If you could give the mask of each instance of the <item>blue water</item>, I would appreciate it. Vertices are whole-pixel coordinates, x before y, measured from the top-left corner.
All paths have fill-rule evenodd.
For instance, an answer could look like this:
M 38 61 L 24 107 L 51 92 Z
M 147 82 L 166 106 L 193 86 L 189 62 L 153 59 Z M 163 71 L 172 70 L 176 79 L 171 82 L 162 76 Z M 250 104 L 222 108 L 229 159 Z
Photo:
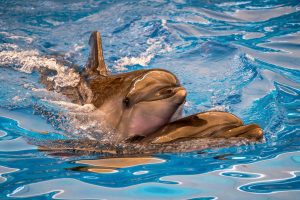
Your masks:
M 0 17 L 0 199 L 28 198 L 32 199 L 211 199 L 297 199 L 300 194 L 300 13 L 300 1 L 275 0 L 253 1 L 186 1 L 182 0 L 170 1 L 94 1 L 30 1 L 1 0 Z M 69 112 L 52 102 L 66 102 L 63 96 L 43 90 L 43 85 L 39 84 L 39 76 L 33 68 L 83 68 L 88 55 L 88 36 L 94 29 L 102 33 L 105 59 L 112 73 L 117 73 L 146 68 L 165 68 L 176 74 L 188 91 L 187 101 L 184 112 L 186 115 L 208 110 L 224 110 L 234 113 L 245 121 L 258 123 L 265 131 L 265 140 L 262 144 L 219 149 L 210 149 L 200 152 L 153 155 L 164 162 L 114 169 L 111 173 L 84 171 L 75 171 L 76 167 L 87 166 L 76 161 L 84 159 L 99 159 L 98 155 L 57 155 L 39 151 L 37 145 L 27 143 L 34 140 L 47 140 L 78 136 L 77 128 L 84 130 L 94 130 L 86 124 L 74 121 L 81 126 L 75 128 L 68 122 L 73 120 L 72 116 L 60 117 Z M 55 76 L 58 85 L 72 84 L 73 73 L 66 79 L 62 76 Z M 36 110 L 41 107 L 53 115 L 44 115 Z M 82 113 L 72 107 L 74 115 Z

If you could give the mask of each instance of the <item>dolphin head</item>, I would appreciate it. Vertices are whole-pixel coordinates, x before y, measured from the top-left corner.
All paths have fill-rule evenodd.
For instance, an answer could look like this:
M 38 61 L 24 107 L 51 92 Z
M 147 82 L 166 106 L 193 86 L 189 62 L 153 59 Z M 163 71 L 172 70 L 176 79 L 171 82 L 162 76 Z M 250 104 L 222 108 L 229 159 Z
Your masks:
M 158 70 L 147 70 L 133 78 L 131 80 L 128 84 L 119 85 L 119 87 L 123 87 L 123 89 L 118 90 L 117 94 L 113 95 L 105 100 L 104 104 L 98 108 L 105 114 L 105 116 L 107 123 L 114 124 L 116 130 L 121 139 L 129 138 L 135 136 L 146 136 L 154 132 L 169 122 L 178 119 L 181 115 L 182 105 L 184 104 L 186 96 L 186 91 L 180 84 L 180 83 L 174 74 L 165 70 L 156 69 Z
M 93 103 L 97 109 L 94 114 L 102 123 L 117 130 L 117 132 L 121 139 L 134 136 L 146 136 L 152 133 L 167 123 L 180 117 L 182 104 L 184 103 L 186 95 L 185 89 L 181 87 L 179 82 L 175 75 L 168 71 L 160 69 L 144 70 L 133 71 L 129 73 L 114 75 L 109 75 L 109 71 L 104 62 L 101 37 L 99 32 L 96 31 L 91 34 L 89 42 L 90 46 L 90 53 L 88 61 L 84 70 L 81 74 L 83 82 L 82 87 L 79 87 L 79 92 L 82 99 L 87 103 Z
M 177 78 L 169 72 L 160 70 L 153 71 L 150 71 L 136 78 L 132 83 L 122 101 L 122 116 L 117 130 L 124 135 L 129 137 L 138 135 L 142 136 L 146 136 L 152 133 L 170 121 L 178 118 L 181 111 L 181 107 L 185 100 L 186 92 L 184 88 L 180 84 Z

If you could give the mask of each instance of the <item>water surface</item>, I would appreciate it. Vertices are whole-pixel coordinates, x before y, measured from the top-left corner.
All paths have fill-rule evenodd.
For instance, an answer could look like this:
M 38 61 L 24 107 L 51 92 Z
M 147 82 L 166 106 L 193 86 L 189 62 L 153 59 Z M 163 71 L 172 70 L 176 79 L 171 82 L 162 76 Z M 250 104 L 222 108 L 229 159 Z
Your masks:
M 300 3 L 295 0 L 235 1 L 187 1 L 183 0 L 169 1 L 67 1 L 29 1 L 1 0 L 0 17 L 0 199 L 27 198 L 32 199 L 224 199 L 297 199 L 300 193 L 300 148 L 299 131 L 300 125 Z M 200 152 L 154 155 L 143 163 L 132 161 L 133 165 L 107 164 L 98 155 L 54 154 L 38 151 L 38 147 L 27 142 L 31 140 L 47 140 L 71 137 L 96 137 L 95 124 L 73 116 L 83 116 L 92 109 L 91 105 L 80 106 L 72 105 L 62 95 L 46 91 L 39 81 L 39 75 L 35 72 L 36 68 L 55 69 L 58 73 L 52 77 L 57 86 L 73 86 L 78 80 L 78 74 L 72 68 L 79 69 L 83 67 L 88 56 L 88 38 L 92 30 L 98 30 L 102 34 L 105 59 L 112 73 L 119 73 L 139 69 L 162 68 L 169 70 L 176 74 L 188 92 L 184 113 L 187 115 L 208 110 L 223 110 L 231 112 L 242 118 L 247 123 L 252 122 L 260 124 L 265 133 L 265 141 L 261 144 L 220 149 L 210 149 Z

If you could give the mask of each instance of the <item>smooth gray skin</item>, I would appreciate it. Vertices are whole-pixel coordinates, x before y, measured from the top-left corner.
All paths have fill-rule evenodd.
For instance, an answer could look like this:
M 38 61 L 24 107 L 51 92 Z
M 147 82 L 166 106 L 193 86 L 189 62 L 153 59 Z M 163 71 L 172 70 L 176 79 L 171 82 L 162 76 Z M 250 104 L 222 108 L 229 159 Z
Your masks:
M 61 92 L 71 99 L 75 103 L 82 104 L 89 103 L 93 104 L 97 108 L 95 112 L 91 114 L 96 119 L 107 127 L 116 131 L 117 137 L 110 143 L 123 144 L 136 144 L 144 146 L 142 151 L 146 151 L 146 146 L 159 149 L 157 145 L 168 143 L 169 147 L 172 143 L 186 145 L 190 141 L 194 148 L 182 147 L 174 145 L 168 151 L 176 152 L 185 149 L 195 150 L 196 147 L 195 142 L 201 138 L 206 138 L 210 141 L 214 140 L 214 146 L 217 143 L 215 138 L 229 139 L 234 138 L 241 137 L 248 141 L 258 141 L 262 139 L 263 135 L 263 131 L 259 126 L 254 124 L 246 125 L 237 117 L 227 112 L 208 112 L 200 113 L 183 118 L 181 118 L 181 112 L 186 96 L 186 90 L 181 86 L 179 81 L 175 75 L 168 71 L 161 69 L 141 70 L 115 75 L 110 75 L 104 61 L 102 49 L 102 44 L 99 32 L 93 32 L 89 40 L 90 48 L 90 55 L 85 69 L 81 74 L 81 80 L 77 87 L 73 88 L 62 88 Z M 41 81 L 46 84 L 47 88 L 51 88 L 50 84 L 43 80 L 43 75 Z

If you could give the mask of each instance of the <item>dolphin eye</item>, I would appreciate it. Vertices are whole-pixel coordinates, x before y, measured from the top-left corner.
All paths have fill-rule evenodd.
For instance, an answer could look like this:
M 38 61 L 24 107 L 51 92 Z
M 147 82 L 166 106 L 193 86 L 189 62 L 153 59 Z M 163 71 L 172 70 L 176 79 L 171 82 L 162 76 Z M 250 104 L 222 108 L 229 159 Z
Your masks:
M 123 103 L 125 107 L 129 107 L 130 105 L 130 101 L 128 97 L 127 97 L 123 99 Z

